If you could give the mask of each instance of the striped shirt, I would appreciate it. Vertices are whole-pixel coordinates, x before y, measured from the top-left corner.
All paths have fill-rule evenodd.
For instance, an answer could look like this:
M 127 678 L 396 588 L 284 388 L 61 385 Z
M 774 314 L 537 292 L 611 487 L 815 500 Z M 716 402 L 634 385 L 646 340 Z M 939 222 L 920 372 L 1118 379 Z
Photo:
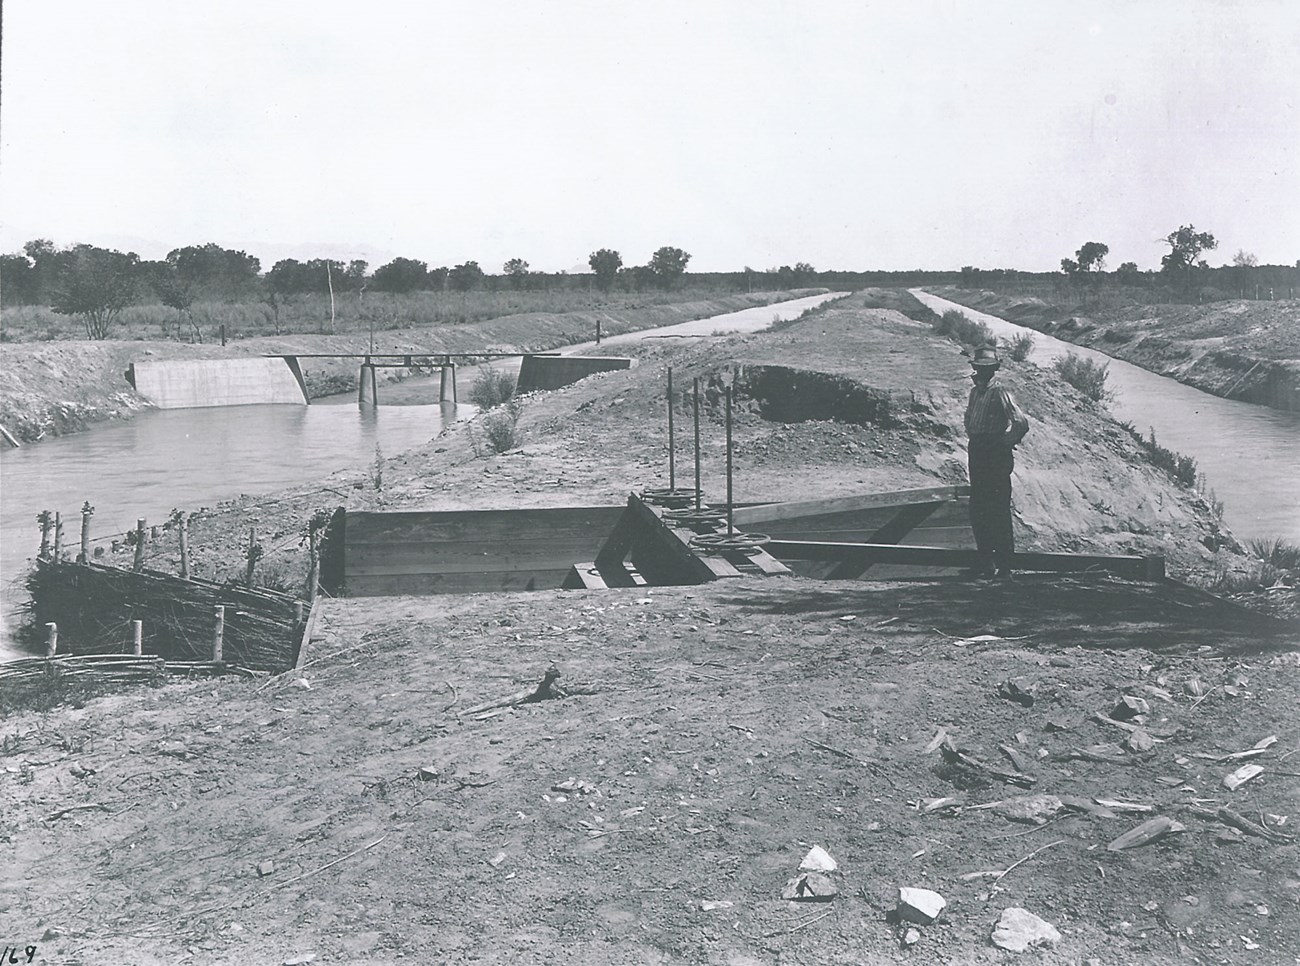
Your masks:
M 1012 446 L 1018 444 L 1028 430 L 1028 420 L 1009 391 L 999 384 L 995 378 L 984 386 L 974 385 L 971 390 L 965 415 L 965 427 L 969 436 L 991 436 L 1000 438 Z

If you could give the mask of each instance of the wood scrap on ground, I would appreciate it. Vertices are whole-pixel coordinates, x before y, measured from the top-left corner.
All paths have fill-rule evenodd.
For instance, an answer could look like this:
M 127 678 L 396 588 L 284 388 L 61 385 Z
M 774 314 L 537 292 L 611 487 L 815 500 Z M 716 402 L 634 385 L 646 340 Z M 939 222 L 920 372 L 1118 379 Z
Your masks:
M 553 664 L 546 671 L 541 681 L 534 688 L 521 690 L 501 698 L 470 707 L 458 712 L 458 716 L 475 714 L 499 708 L 514 707 L 526 704 L 565 697 L 568 693 L 556 683 L 562 674 Z

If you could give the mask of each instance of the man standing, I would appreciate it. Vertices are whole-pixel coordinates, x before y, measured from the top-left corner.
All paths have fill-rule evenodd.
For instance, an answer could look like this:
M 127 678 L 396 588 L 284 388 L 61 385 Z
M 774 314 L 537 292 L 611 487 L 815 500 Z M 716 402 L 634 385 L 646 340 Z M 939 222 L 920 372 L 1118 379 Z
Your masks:
M 994 379 L 1000 363 L 995 345 L 986 345 L 976 349 L 972 358 L 972 387 L 965 415 L 965 427 L 969 436 L 968 463 L 971 489 L 970 504 L 971 525 L 981 561 L 974 573 L 983 576 L 1011 576 L 1011 556 L 1014 550 L 1011 510 L 1011 476 L 1014 466 L 1013 450 L 1028 431 L 1028 421 L 1009 391 Z

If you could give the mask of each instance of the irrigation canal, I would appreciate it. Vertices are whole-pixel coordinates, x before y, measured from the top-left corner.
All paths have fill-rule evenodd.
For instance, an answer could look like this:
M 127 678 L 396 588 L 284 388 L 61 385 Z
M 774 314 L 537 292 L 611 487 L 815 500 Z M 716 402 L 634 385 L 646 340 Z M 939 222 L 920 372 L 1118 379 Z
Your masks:
M 24 580 L 27 564 L 40 547 L 36 515 L 44 509 L 59 510 L 64 520 L 64 546 L 76 553 L 83 501 L 95 507 L 92 535 L 97 543 L 132 529 L 138 517 L 160 526 L 174 507 L 191 511 L 244 495 L 264 494 L 373 463 L 377 447 L 389 458 L 434 438 L 446 421 L 474 414 L 474 406 L 439 406 L 437 379 L 418 378 L 380 386 L 380 406 L 356 406 L 354 394 L 346 394 L 308 406 L 250 406 L 150 411 L 124 421 L 102 424 L 90 430 L 2 452 L 0 460 L 3 495 L 0 506 L 0 661 L 22 656 L 9 641 L 14 611 L 26 598 Z M 821 295 L 753 308 L 706 319 L 604 339 L 606 346 L 649 338 L 758 331 L 778 320 L 790 319 L 834 296 Z M 594 342 L 565 348 L 565 354 L 578 354 L 593 347 Z M 518 369 L 518 359 L 503 362 Z
M 1001 339 L 1028 332 L 1036 339 L 1031 361 L 1045 367 L 1068 352 L 1109 364 L 1108 384 L 1118 392 L 1111 408 L 1116 417 L 1129 422 L 1145 434 L 1150 428 L 1162 445 L 1195 458 L 1217 498 L 1224 502 L 1224 521 L 1239 539 L 1282 537 L 1300 544 L 1300 413 L 1285 412 L 1258 405 L 1220 398 L 1131 364 L 915 289 L 912 293 L 938 314 L 953 308 L 986 325 Z

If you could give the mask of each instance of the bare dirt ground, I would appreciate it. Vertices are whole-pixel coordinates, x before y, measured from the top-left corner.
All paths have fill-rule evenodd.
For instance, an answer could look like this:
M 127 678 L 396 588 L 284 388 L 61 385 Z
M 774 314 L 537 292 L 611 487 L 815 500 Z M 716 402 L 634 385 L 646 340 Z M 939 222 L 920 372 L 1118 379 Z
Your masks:
M 1087 312 L 1067 311 L 1040 299 L 945 287 L 935 293 L 999 317 L 1047 332 L 1060 339 L 1087 346 L 1216 395 L 1258 403 L 1289 411 L 1300 411 L 1300 300 L 1261 301 L 1233 300 L 1196 305 L 1138 305 Z
M 700 587 L 329 601 L 302 669 L 269 682 L 223 679 L 136 690 L 43 715 L 24 711 L 0 722 L 9 875 L 0 881 L 4 943 L 39 946 L 40 963 L 460 962 L 767 963 L 1012 962 L 989 938 L 1003 909 L 1022 906 L 1056 926 L 1061 939 L 1032 958 L 1047 963 L 1284 963 L 1300 957 L 1299 769 L 1300 629 L 1178 585 L 1027 575 L 1010 584 L 943 579 L 886 582 L 736 579 Z M 715 498 L 722 486 L 719 386 L 725 372 L 742 388 L 737 425 L 737 500 L 800 499 L 959 481 L 966 363 L 955 347 L 861 296 L 773 333 L 694 344 L 637 346 L 638 366 L 525 400 L 519 449 L 488 455 L 477 419 L 383 465 L 383 485 L 354 472 L 266 501 L 237 501 L 196 522 L 193 542 L 213 572 L 229 560 L 252 515 L 290 536 L 324 506 L 458 508 L 622 503 L 630 489 L 666 483 L 663 371 L 706 385 L 704 488 Z M 1234 555 L 1204 503 L 1143 462 L 1133 441 L 1053 378 L 1026 365 L 1005 372 L 1035 424 L 1018 455 L 1016 502 L 1020 546 L 1166 553 L 1181 574 Z M 838 860 L 831 903 L 785 901 L 783 891 L 813 844 Z M 899 886 L 936 889 L 949 903 L 938 922 L 914 928 L 891 921 Z M 567 697 L 466 713 L 536 684 L 553 664 Z M 1140 824 L 1161 816 L 1183 827 L 1147 845 L 1113 852 L 1107 844 Z M 1100 720 L 1126 695 L 1148 703 L 1129 728 Z M 1248 762 L 1263 772 L 1231 792 L 1222 779 Z M 968 760 L 945 761 L 940 728 Z M 791 398 L 813 408 L 789 423 Z M 1024 820 L 1031 794 L 1043 825 Z
M 1061 930 L 1059 945 L 1036 958 L 1051 963 L 1289 962 L 1299 953 L 1300 853 L 1292 842 L 1230 836 L 1212 811 L 1222 803 L 1281 837 L 1292 828 L 1300 797 L 1295 771 L 1300 670 L 1295 637 L 1195 594 L 1114 582 L 1031 578 L 1012 587 L 949 582 L 855 584 L 747 580 L 694 588 L 425 599 L 377 599 L 331 604 L 308 667 L 267 687 L 244 681 L 205 682 L 100 699 L 80 711 L 9 719 L 4 835 L 12 858 L 0 899 L 7 939 L 38 943 L 44 963 L 281 963 L 297 958 L 485 962 L 1004 962 L 1015 958 L 988 942 L 1002 908 L 1024 906 Z M 814 843 L 837 858 L 839 898 L 829 905 L 782 901 L 782 890 Z M 889 917 L 900 886 L 934 888 L 949 905 L 909 951 Z M 1031 790 L 950 765 L 926 748 L 942 726 L 960 749 L 1004 769 L 1003 744 L 1024 757 Z M 573 696 L 489 714 L 458 716 L 459 711 L 533 685 L 554 662 Z M 1151 703 L 1143 725 L 1162 742 L 1141 753 L 1119 747 L 1129 732 L 1092 720 L 1126 694 Z M 1213 760 L 1273 736 L 1262 776 L 1230 794 L 1220 782 L 1239 762 Z M 1109 852 L 1106 843 L 1156 815 L 1178 820 L 1187 830 L 1133 851 Z M 979 806 L 1040 792 L 1072 805 L 1050 806 L 1040 827 Z M 998 697 L 998 684 L 1013 677 L 1035 698 L 1031 708 Z M 1047 846 L 1001 879 L 968 873 L 997 872 Z

